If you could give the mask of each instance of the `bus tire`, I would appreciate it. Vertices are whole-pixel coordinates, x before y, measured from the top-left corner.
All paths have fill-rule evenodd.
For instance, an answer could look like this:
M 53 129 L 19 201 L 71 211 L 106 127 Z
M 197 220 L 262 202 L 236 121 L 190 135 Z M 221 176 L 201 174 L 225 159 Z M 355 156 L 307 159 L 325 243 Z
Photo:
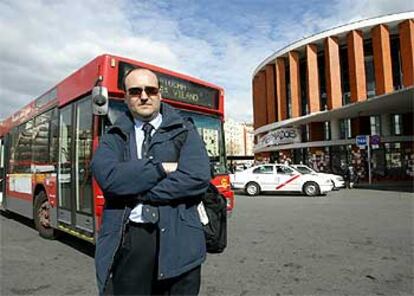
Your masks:
M 316 196 L 320 195 L 320 190 L 319 186 L 316 182 L 310 181 L 311 182 L 306 182 L 303 187 L 303 192 L 308 196 Z
M 46 195 L 45 191 L 40 191 L 35 197 L 34 208 L 34 212 L 33 212 L 35 228 L 38 230 L 40 236 L 46 239 L 56 239 L 56 232 L 51 225 L 50 216 L 50 204 Z

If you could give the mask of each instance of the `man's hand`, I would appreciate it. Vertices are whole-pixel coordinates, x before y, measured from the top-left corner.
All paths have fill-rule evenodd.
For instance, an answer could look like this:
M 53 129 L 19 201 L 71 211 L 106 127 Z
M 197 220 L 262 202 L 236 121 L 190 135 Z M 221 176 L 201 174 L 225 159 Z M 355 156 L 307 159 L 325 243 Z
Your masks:
M 163 162 L 162 164 L 163 168 L 167 174 L 172 172 L 176 171 L 178 164 L 177 162 Z

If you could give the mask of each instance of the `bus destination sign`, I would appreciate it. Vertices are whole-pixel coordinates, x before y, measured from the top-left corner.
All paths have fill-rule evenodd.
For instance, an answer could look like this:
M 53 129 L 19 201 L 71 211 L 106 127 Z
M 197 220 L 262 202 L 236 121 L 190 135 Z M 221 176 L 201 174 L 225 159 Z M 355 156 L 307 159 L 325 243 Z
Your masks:
M 219 96 L 218 91 L 209 87 L 200 85 L 196 83 L 176 77 L 171 76 L 166 74 L 152 71 L 156 73 L 159 79 L 162 97 L 168 99 L 176 101 L 205 107 L 214 109 L 218 109 L 218 98 Z M 137 68 L 136 66 L 124 62 L 120 62 L 119 65 L 118 84 L 118 88 L 123 89 L 122 85 L 124 74 L 132 68 Z

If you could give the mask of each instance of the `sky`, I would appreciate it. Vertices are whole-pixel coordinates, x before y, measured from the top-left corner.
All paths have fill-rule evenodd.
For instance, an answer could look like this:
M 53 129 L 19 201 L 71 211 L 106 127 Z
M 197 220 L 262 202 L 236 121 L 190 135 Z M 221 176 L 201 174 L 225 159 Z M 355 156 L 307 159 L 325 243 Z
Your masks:
M 190 75 L 223 87 L 225 91 L 225 107 L 226 117 L 241 122 L 252 122 L 252 97 L 251 80 L 254 69 L 268 56 L 289 44 L 316 33 L 358 20 L 399 12 L 414 11 L 414 1 L 400 0 L 329 0 L 323 1 L 283 0 L 177 0 L 171 1 L 121 0 L 117 1 L 99 0 L 0 0 L 0 119 L 4 119 L 13 113 L 97 56 L 106 53 L 127 57 Z

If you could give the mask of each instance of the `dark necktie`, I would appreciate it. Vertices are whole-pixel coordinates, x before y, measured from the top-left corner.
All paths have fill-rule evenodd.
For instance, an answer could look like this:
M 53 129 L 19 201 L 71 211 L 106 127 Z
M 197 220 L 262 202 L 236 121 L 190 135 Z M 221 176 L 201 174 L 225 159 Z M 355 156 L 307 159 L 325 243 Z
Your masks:
M 150 123 L 146 122 L 143 126 L 142 129 L 144 132 L 144 139 L 142 143 L 142 148 L 141 152 L 142 158 L 146 158 L 148 153 L 148 151 L 152 137 L 151 134 L 154 128 Z M 159 218 L 158 209 L 157 207 L 146 204 L 144 204 L 142 210 L 142 216 L 146 222 L 151 223 L 157 223 Z
M 146 158 L 152 137 L 151 135 L 152 131 L 154 128 L 151 124 L 146 122 L 143 126 L 142 129 L 144 132 L 144 139 L 142 143 L 142 145 L 141 154 L 142 158 Z

